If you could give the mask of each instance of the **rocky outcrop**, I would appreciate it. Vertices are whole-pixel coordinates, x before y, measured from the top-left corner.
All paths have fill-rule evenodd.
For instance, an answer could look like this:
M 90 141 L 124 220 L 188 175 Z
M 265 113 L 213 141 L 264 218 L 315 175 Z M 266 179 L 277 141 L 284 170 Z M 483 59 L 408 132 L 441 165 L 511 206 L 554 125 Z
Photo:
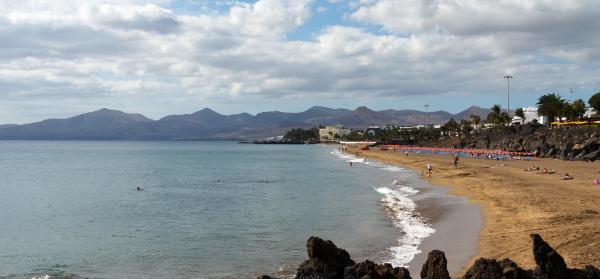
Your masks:
M 591 161 L 600 160 L 600 131 L 596 128 L 561 128 L 549 129 L 540 125 L 525 125 L 518 127 L 512 127 L 511 132 L 503 131 L 483 131 L 462 137 L 458 147 L 485 149 L 497 149 L 515 152 L 529 152 L 534 153 L 537 157 L 548 158 L 557 158 L 565 160 L 578 160 Z M 423 142 L 419 144 L 431 146 L 445 147 L 456 146 L 456 142 L 451 140 L 442 140 L 431 142 Z
M 437 250 L 433 250 L 428 254 L 428 258 L 426 262 L 425 262 L 423 266 L 420 274 L 422 279 L 451 279 L 447 270 L 447 261 L 444 252 Z
M 508 259 L 504 259 L 499 261 L 492 259 L 479 258 L 475 263 L 466 273 L 463 278 L 466 279 L 481 279 L 485 278 L 490 279 L 521 279 L 532 278 L 532 271 L 526 271 L 521 268 L 515 263 Z
M 346 267 L 344 271 L 344 279 L 411 279 L 409 272 L 406 268 L 400 267 L 392 267 L 392 265 L 387 263 L 382 265 L 374 263 L 368 260 L 365 261 L 352 266 Z
M 531 237 L 533 241 L 533 253 L 535 262 L 537 266 L 534 272 L 537 278 L 564 278 L 568 275 L 569 271 L 565 262 L 563 258 L 538 235 L 534 233 Z
M 333 242 L 323 240 L 317 237 L 311 237 L 307 242 L 307 251 L 309 259 L 300 265 L 296 275 L 296 279 L 412 279 L 407 268 L 393 266 L 389 264 L 377 264 L 368 260 L 355 264 L 346 251 L 336 246 Z M 509 259 L 498 260 L 481 258 L 477 260 L 462 278 L 467 279 L 600 279 L 600 270 L 592 266 L 587 266 L 583 269 L 569 269 L 561 255 L 537 234 L 532 234 L 533 254 L 536 264 L 536 268 L 532 270 L 525 270 Z M 447 270 L 447 261 L 443 251 L 433 250 L 429 254 L 420 274 L 421 279 L 451 279 Z M 275 278 L 264 275 L 257 279 L 275 279 Z
M 348 266 L 355 265 L 354 261 L 350 257 L 349 253 L 343 249 L 338 248 L 333 242 L 328 240 L 326 241 L 314 236 L 309 238 L 306 245 L 309 259 L 299 266 L 296 276 L 297 279 L 340 279 L 344 278 L 344 269 Z

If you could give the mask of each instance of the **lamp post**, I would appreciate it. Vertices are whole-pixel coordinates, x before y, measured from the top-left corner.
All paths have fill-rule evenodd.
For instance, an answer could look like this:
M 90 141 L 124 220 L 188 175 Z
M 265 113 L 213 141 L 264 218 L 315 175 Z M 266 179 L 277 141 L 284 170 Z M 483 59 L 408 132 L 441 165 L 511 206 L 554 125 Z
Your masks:
M 509 122 L 510 120 L 510 79 L 513 78 L 511 75 L 507 75 L 502 78 L 508 79 L 507 80 L 507 114 L 509 117 Z

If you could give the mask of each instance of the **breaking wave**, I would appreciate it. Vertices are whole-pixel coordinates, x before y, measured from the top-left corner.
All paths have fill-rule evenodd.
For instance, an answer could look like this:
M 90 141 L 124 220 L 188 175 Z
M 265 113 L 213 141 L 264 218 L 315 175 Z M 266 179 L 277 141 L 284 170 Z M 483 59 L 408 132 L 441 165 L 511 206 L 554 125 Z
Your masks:
M 388 261 L 395 266 L 406 266 L 413 259 L 415 255 L 421 253 L 419 247 L 423 240 L 434 233 L 435 229 L 430 226 L 429 222 L 416 211 L 417 205 L 410 197 L 419 193 L 419 190 L 403 185 L 400 179 L 395 178 L 389 187 L 372 188 L 383 196 L 381 202 L 389 218 L 394 226 L 402 231 L 402 235 L 398 240 L 398 245 L 390 248 L 391 257 Z M 344 153 L 338 150 L 335 150 L 330 153 L 341 159 L 359 163 L 366 163 L 361 159 L 349 154 Z M 372 166 L 381 168 L 383 170 L 397 173 L 408 171 L 400 167 L 383 164 L 376 162 L 370 162 Z

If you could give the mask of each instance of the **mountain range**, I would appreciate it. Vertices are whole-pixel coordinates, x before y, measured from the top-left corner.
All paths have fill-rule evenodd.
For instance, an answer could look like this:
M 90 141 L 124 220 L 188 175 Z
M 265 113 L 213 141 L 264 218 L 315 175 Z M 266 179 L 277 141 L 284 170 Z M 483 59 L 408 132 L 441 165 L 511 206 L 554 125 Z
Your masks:
M 276 111 L 262 112 L 255 115 L 244 113 L 229 115 L 220 114 L 208 108 L 190 114 L 170 115 L 157 120 L 153 120 L 142 115 L 103 108 L 99 110 L 64 119 L 49 119 L 38 122 L 20 125 L 9 124 L 0 126 L 0 139 L 35 139 L 58 140 L 234 140 L 257 139 L 281 135 L 291 128 L 307 128 L 323 125 L 342 125 L 353 128 L 364 128 L 371 125 L 387 125 L 410 126 L 429 123 L 442 124 L 452 118 L 456 120 L 467 119 L 473 113 L 485 119 L 490 110 L 474 106 L 454 115 L 444 111 L 425 112 L 414 110 L 390 110 L 375 111 L 365 107 L 359 107 L 354 110 L 344 109 L 337 109 L 315 106 L 303 112 L 291 113 Z

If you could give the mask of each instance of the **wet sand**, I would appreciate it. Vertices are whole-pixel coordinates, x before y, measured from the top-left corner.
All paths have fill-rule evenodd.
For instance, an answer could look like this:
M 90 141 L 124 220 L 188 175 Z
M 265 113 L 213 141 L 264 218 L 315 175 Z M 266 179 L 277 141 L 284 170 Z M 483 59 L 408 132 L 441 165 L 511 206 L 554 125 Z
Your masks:
M 429 252 L 436 249 L 444 251 L 448 260 L 448 269 L 451 274 L 456 274 L 461 273 L 464 267 L 477 253 L 477 238 L 483 226 L 483 219 L 479 205 L 468 203 L 467 199 L 461 198 L 444 196 L 448 189 L 442 189 L 438 188 L 436 192 L 442 195 L 437 198 L 433 198 L 417 201 L 418 211 L 429 220 L 436 233 L 424 239 L 419 248 L 422 252 L 416 255 L 412 261 L 408 264 L 408 268 L 413 277 L 417 277 L 420 272 Z
M 449 189 L 449 194 L 466 198 L 470 202 L 481 206 L 485 222 L 484 226 L 479 235 L 476 255 L 465 265 L 469 267 L 476 258 L 483 257 L 500 259 L 507 257 L 527 268 L 534 267 L 529 234 L 538 232 L 563 256 L 569 266 L 581 268 L 588 264 L 600 266 L 600 186 L 591 185 L 594 178 L 600 178 L 600 163 L 568 162 L 550 159 L 538 159 L 531 161 L 523 161 L 509 160 L 504 167 L 501 161 L 461 158 L 459 168 L 455 169 L 452 164 L 452 157 L 410 154 L 406 156 L 398 152 L 374 150 L 366 151 L 350 149 L 349 152 L 387 163 L 400 165 L 422 173 L 427 162 L 431 162 L 434 168 L 433 176 L 425 179 L 433 185 L 440 185 Z M 468 240 L 456 238 L 462 234 L 456 233 L 434 236 L 423 244 L 421 258 L 432 248 L 443 250 L 442 243 L 453 244 Z M 533 165 L 557 170 L 555 174 L 540 174 L 522 170 Z M 574 180 L 564 181 L 559 178 L 566 172 L 574 176 Z M 456 231 L 462 231 L 461 224 L 445 224 Z M 414 262 L 419 266 L 424 262 L 417 258 Z M 460 276 L 465 270 L 453 273 Z M 449 265 L 454 261 L 449 255 Z M 468 220 L 469 216 L 462 218 Z M 428 247 L 434 245 L 439 247 Z

